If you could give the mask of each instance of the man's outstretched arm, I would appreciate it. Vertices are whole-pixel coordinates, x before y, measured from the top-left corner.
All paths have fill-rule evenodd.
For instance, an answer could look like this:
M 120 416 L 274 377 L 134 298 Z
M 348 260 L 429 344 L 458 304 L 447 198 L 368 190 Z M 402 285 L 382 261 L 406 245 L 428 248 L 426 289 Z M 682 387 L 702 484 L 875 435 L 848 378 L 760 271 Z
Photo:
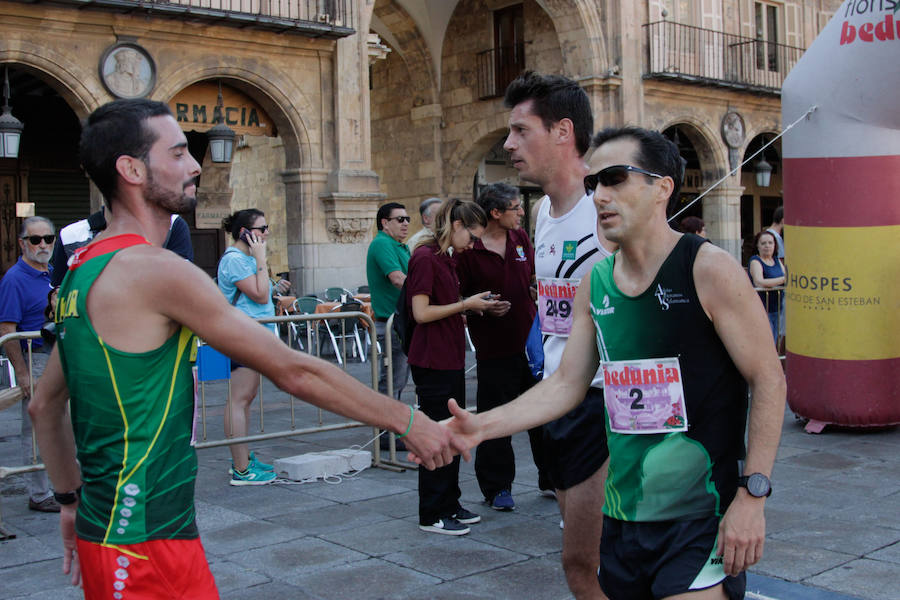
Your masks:
M 411 414 L 409 406 L 374 391 L 330 363 L 287 347 L 267 329 L 257 323 L 229 304 L 209 278 L 193 265 L 185 261 L 165 259 L 166 265 L 156 264 L 146 279 L 148 296 L 147 302 L 165 316 L 188 327 L 213 347 L 241 363 L 261 372 L 280 388 L 321 408 L 401 434 L 409 427 Z M 416 410 L 409 432 L 406 436 L 407 445 L 422 458 L 422 464 L 431 469 L 450 463 L 453 455 L 466 450 L 451 432 L 439 426 L 421 412 Z
M 450 408 L 453 418 L 446 422 L 448 427 L 459 434 L 468 449 L 484 440 L 507 436 L 553 420 L 563 415 L 582 402 L 598 367 L 599 359 L 595 339 L 595 330 L 589 310 L 590 278 L 584 278 L 575 297 L 573 326 L 558 369 L 553 375 L 534 386 L 513 401 L 486 412 L 474 415 L 459 408 L 455 401 L 450 400 Z

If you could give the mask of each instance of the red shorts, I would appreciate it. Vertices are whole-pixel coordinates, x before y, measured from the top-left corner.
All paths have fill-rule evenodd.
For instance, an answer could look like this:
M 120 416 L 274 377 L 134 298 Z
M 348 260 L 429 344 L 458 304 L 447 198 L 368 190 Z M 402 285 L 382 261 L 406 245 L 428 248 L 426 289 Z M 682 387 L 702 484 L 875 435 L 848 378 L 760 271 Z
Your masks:
M 76 542 L 82 577 L 82 585 L 86 600 L 145 600 L 166 599 L 219 600 L 219 595 L 199 538 L 190 540 L 154 540 L 142 543 L 123 545 L 103 545 L 78 538 Z

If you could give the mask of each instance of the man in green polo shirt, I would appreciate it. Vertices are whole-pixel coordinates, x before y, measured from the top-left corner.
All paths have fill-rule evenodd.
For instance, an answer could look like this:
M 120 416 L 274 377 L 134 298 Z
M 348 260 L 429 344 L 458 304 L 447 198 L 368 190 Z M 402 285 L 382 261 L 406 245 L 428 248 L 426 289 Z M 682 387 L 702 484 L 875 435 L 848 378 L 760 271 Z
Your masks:
M 387 319 L 394 313 L 401 288 L 405 280 L 410 253 L 408 246 L 403 242 L 407 235 L 410 219 L 404 205 L 394 202 L 390 202 L 380 207 L 376 215 L 377 234 L 369 246 L 367 254 L 367 277 L 375 320 L 376 334 L 383 352 L 385 348 L 385 332 Z M 409 368 L 398 335 L 392 330 L 392 348 L 391 361 L 393 365 L 393 396 L 398 400 L 408 380 Z M 387 375 L 385 365 L 382 364 L 378 390 L 383 393 L 387 393 Z

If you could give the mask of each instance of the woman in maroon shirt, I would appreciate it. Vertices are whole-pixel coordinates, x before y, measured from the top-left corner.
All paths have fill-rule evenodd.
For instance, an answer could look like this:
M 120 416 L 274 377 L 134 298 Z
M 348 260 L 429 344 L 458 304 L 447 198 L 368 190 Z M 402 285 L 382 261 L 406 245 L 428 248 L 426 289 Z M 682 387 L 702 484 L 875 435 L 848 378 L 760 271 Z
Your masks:
M 465 335 L 462 315 L 466 310 L 483 311 L 496 301 L 488 299 L 489 290 L 461 300 L 455 262 L 449 251 L 457 254 L 470 248 L 487 225 L 486 215 L 475 202 L 450 199 L 442 204 L 435 218 L 434 233 L 424 238 L 411 254 L 406 282 L 408 305 L 417 324 L 412 337 L 408 359 L 416 389 L 420 409 L 432 419 L 438 420 L 451 417 L 447 404 L 449 398 L 455 398 L 460 405 L 465 407 Z M 420 527 L 423 531 L 460 536 L 469 532 L 468 524 L 480 522 L 481 517 L 464 509 L 459 503 L 460 493 L 458 482 L 459 460 L 457 455 L 452 463 L 432 471 L 419 468 L 419 511 Z

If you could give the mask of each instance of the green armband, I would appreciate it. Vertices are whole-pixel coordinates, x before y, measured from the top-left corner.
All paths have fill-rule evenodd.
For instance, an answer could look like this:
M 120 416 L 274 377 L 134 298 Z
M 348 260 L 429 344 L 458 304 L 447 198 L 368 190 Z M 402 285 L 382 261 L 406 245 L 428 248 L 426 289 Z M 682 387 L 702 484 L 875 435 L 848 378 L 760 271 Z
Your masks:
M 402 438 L 409 434 L 413 424 L 414 414 L 414 408 L 410 405 L 410 417 L 408 427 L 404 433 L 396 436 L 396 440 Z

